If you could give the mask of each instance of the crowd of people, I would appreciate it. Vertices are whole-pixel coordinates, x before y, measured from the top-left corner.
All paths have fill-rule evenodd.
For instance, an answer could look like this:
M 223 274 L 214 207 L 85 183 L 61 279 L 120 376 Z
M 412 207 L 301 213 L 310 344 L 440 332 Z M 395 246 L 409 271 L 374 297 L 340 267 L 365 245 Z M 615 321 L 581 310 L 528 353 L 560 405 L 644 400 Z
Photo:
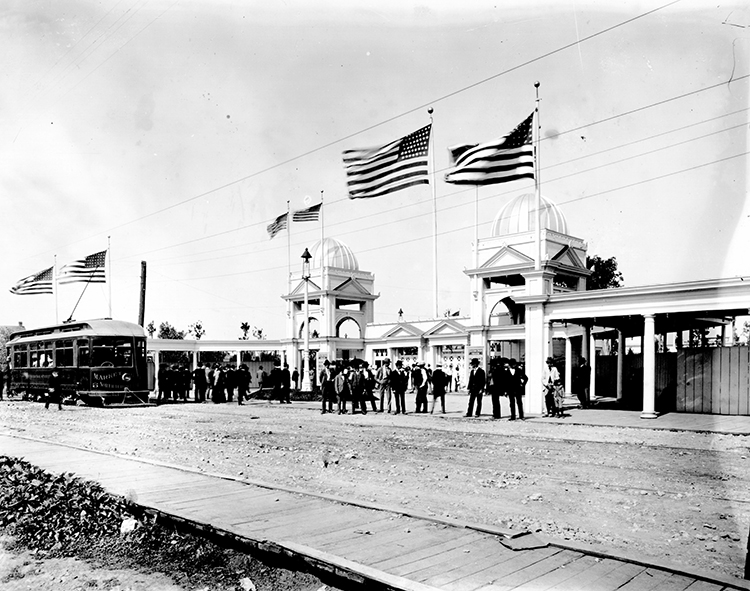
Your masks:
M 349 412 L 349 404 L 353 413 L 367 414 L 368 410 L 380 413 L 407 414 L 406 396 L 407 390 L 415 394 L 414 413 L 434 413 L 436 404 L 440 400 L 440 409 L 445 414 L 445 394 L 452 386 L 451 376 L 443 370 L 442 365 L 438 364 L 434 370 L 423 362 L 416 362 L 410 367 L 406 367 L 400 359 L 395 362 L 395 367 L 391 367 L 391 360 L 386 358 L 374 372 L 368 362 L 359 360 L 324 362 L 324 367 L 319 376 L 319 382 L 322 399 L 321 413 L 332 413 L 345 414 Z M 428 407 L 430 394 L 433 398 L 429 412 Z
M 170 400 L 177 401 L 187 401 L 192 390 L 195 402 L 232 403 L 236 395 L 239 406 L 249 399 L 254 380 L 248 366 L 243 363 L 237 368 L 227 364 L 206 364 L 200 363 L 192 372 L 182 365 L 161 365 L 158 374 L 158 386 L 157 405 Z M 291 403 L 291 394 L 293 387 L 296 391 L 299 386 L 299 373 L 296 368 L 291 374 L 287 363 L 274 365 L 270 372 L 266 372 L 261 365 L 256 373 L 254 396 L 268 395 L 281 403 Z
M 385 359 L 374 371 L 366 360 L 325 360 L 317 382 L 321 397 L 321 413 L 356 414 L 378 413 L 407 414 L 407 392 L 414 394 L 413 413 L 434 413 L 438 403 L 440 412 L 446 413 L 445 395 L 454 388 L 458 391 L 457 373 L 438 364 L 434 369 L 420 360 L 408 366 L 398 359 L 392 368 L 390 359 Z M 184 366 L 161 366 L 158 376 L 159 387 L 157 405 L 170 399 L 187 401 L 192 389 L 196 402 L 231 403 L 236 395 L 239 406 L 249 399 L 251 388 L 255 385 L 254 397 L 267 397 L 280 403 L 291 403 L 291 393 L 299 389 L 300 374 L 296 368 L 290 373 L 288 364 L 276 363 L 268 374 L 261 365 L 256 371 L 255 380 L 245 363 L 236 368 L 225 364 L 205 365 L 201 363 L 191 372 Z M 522 362 L 512 358 L 494 358 L 487 373 L 481 366 L 477 358 L 472 359 L 467 380 L 468 404 L 465 417 L 481 416 L 483 395 L 490 394 L 493 419 L 501 419 L 501 397 L 507 397 L 510 409 L 510 420 L 524 420 L 523 398 L 528 380 Z M 561 416 L 564 393 L 563 381 L 553 359 L 548 358 L 542 381 L 545 398 L 546 416 Z M 582 408 L 588 408 L 590 370 L 584 358 L 573 372 L 573 380 Z

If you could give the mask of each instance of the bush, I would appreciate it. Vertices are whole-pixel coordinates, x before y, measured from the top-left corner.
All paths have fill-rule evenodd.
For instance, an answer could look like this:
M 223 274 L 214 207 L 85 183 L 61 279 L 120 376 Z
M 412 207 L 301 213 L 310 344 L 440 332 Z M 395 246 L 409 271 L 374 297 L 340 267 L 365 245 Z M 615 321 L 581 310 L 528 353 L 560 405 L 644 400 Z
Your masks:
M 23 460 L 0 456 L 0 532 L 11 536 L 15 546 L 37 551 L 49 557 L 75 557 L 113 568 L 135 568 L 148 572 L 167 573 L 177 584 L 206 587 L 218 590 L 235 590 L 243 577 L 250 577 L 256 581 L 259 590 L 319 589 L 321 581 L 312 575 L 270 566 L 245 553 L 225 548 L 205 538 L 181 531 L 169 524 L 157 523 L 156 517 L 142 514 L 131 531 L 121 534 L 122 522 L 138 513 L 138 508 L 129 504 L 125 499 L 108 494 L 99 484 L 86 481 L 68 473 L 55 476 Z
M 80 545 L 89 539 L 117 535 L 126 509 L 124 500 L 109 496 L 100 485 L 83 481 L 71 474 L 51 475 L 25 461 L 0 456 L 0 528 L 4 528 L 20 544 L 29 548 L 50 552 L 58 556 L 71 556 Z

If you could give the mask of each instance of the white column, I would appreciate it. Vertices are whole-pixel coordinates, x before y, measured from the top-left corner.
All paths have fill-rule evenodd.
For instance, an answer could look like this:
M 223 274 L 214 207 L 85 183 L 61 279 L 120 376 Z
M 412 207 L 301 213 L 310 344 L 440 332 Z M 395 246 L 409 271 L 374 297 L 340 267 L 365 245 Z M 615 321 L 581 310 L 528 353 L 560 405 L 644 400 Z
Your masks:
M 625 351 L 624 352 L 625 340 L 622 330 L 617 329 L 618 352 L 617 359 L 617 376 L 616 391 L 617 401 L 621 401 L 623 397 L 624 369 Z
M 240 369 L 239 368 L 241 364 L 241 352 L 242 351 L 238 350 L 236 352 L 236 368 Z
M 642 342 L 643 366 L 643 410 L 640 418 L 649 419 L 657 418 L 657 414 L 655 411 L 655 360 L 656 356 L 655 347 L 655 318 L 653 314 L 644 315 L 644 328 Z
M 542 379 L 546 356 L 544 353 L 547 334 L 547 324 L 544 319 L 544 308 L 540 302 L 526 305 L 525 342 L 525 369 L 529 380 L 526 386 L 526 399 L 524 403 L 524 409 L 530 414 L 542 414 L 544 403 L 542 389 Z
M 572 349 L 572 344 L 570 336 L 565 336 L 565 389 L 566 393 L 572 393 L 572 374 L 573 370 Z
M 544 348 L 543 357 L 545 361 L 549 357 L 553 356 L 553 349 L 552 345 L 553 333 L 553 329 L 552 322 L 545 322 L 544 325 L 545 332 L 544 339 Z
M 596 396 L 596 352 L 595 335 L 589 331 L 589 346 L 588 350 L 590 359 L 588 359 L 591 373 L 590 376 L 590 400 L 594 400 Z
M 301 389 L 304 392 L 310 392 L 312 388 L 309 369 L 309 339 L 310 335 L 309 324 L 309 277 L 304 277 L 304 346 L 303 367 Z
M 590 356 L 591 346 L 590 348 L 591 334 L 591 327 L 585 325 L 584 329 L 584 333 L 582 341 L 582 348 L 581 355 L 590 362 L 591 361 Z
M 197 368 L 197 361 L 198 351 L 193 349 L 192 354 L 191 369 L 194 370 Z

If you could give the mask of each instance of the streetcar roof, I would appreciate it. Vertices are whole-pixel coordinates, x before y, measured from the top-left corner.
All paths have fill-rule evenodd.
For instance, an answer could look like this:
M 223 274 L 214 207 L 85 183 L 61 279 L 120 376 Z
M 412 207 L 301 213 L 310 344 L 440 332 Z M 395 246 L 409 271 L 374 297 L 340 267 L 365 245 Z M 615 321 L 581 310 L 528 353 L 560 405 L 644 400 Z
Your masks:
M 112 336 L 145 337 L 145 332 L 140 325 L 125 321 L 105 319 L 98 319 L 79 322 L 74 322 L 18 331 L 11 334 L 8 344 L 41 340 L 52 338 L 70 338 L 82 336 Z

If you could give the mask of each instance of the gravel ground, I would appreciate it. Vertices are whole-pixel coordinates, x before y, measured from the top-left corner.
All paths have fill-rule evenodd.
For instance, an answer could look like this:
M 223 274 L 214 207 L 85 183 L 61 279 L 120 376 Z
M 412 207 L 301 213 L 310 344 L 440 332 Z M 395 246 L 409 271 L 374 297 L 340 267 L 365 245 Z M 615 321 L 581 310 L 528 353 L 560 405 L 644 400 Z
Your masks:
M 144 458 L 365 501 L 413 509 L 452 518 L 542 532 L 549 535 L 739 578 L 743 575 L 750 514 L 750 437 L 559 424 L 462 419 L 455 415 L 320 415 L 311 404 L 278 405 L 261 402 L 239 405 L 187 404 L 145 408 L 111 408 L 65 407 L 61 413 L 37 403 L 6 401 L 0 403 L 0 426 L 8 433 L 48 440 L 124 455 Z

